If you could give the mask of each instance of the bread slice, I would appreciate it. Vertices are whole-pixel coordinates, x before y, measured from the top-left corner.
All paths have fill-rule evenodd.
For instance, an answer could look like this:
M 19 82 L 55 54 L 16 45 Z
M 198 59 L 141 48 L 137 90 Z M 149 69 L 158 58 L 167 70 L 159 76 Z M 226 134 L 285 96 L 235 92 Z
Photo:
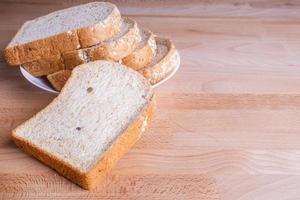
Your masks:
M 47 78 L 51 84 L 57 91 L 61 91 L 61 90 L 71 75 L 71 70 L 61 70 L 59 71 L 54 73 L 47 76 Z
M 142 36 L 139 34 L 139 30 L 136 22 L 128 18 L 124 18 L 122 22 L 121 30 L 120 32 L 104 42 L 89 48 L 85 48 L 71 51 L 63 53 L 63 56 L 58 55 L 54 55 L 45 60 L 46 59 L 42 59 L 35 61 L 24 63 L 23 65 L 27 72 L 34 76 L 39 76 L 48 75 L 57 71 L 65 69 L 71 70 L 75 67 L 81 64 L 91 61 L 103 59 L 114 60 L 116 61 L 121 59 L 133 52 L 139 44 Z M 146 54 L 143 55 L 147 56 Z
M 154 35 L 151 31 L 147 30 L 140 30 L 141 40 L 137 48 L 129 55 L 122 59 L 122 63 L 136 70 L 138 70 L 144 67 L 151 62 L 151 60 L 155 57 L 156 51 L 156 44 L 155 40 Z
M 179 54 L 174 45 L 170 40 L 162 38 L 156 37 L 155 39 L 157 47 L 156 54 L 156 55 L 149 64 L 145 67 L 139 70 L 138 71 L 153 85 L 163 80 L 164 79 L 174 71 L 180 64 L 180 58 Z
M 141 134 L 145 129 L 152 114 L 155 102 L 150 83 L 143 78 L 139 73 L 123 65 L 107 61 L 97 61 L 81 65 L 74 69 L 70 78 L 61 92 L 49 105 L 30 119 L 13 130 L 12 137 L 16 144 L 26 152 L 34 156 L 42 162 L 54 169 L 67 178 L 86 189 L 91 189 L 96 186 L 97 182 L 106 175 L 117 162 L 135 143 L 139 139 Z
M 64 52 L 94 45 L 107 39 L 118 33 L 120 31 L 121 23 L 121 18 L 120 13 L 116 6 L 110 3 L 104 2 L 93 2 L 57 11 L 24 23 L 24 24 L 4 51 L 5 58 L 8 64 L 13 65 L 17 65 L 43 58 L 47 58 L 54 54 L 58 55 L 62 52 Z
M 128 18 L 123 18 L 123 20 L 120 33 L 97 45 L 91 47 L 68 52 L 64 53 L 62 55 L 66 68 L 70 70 L 79 65 L 85 63 L 92 61 L 99 60 L 109 60 L 118 61 L 125 57 L 131 53 L 136 49 L 140 42 L 141 38 L 137 24 L 135 21 Z

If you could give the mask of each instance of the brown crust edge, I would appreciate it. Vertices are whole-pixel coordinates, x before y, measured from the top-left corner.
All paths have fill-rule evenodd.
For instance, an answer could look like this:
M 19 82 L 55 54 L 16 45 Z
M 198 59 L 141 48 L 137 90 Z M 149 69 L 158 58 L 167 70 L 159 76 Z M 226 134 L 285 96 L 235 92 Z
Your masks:
M 80 29 L 77 30 L 78 35 L 81 46 L 81 48 L 84 48 L 92 46 L 104 41 L 105 40 L 120 32 L 121 24 L 122 24 L 121 15 L 117 7 L 113 4 L 112 4 L 114 8 L 110 16 L 104 20 L 104 21 L 99 24 L 96 24 L 92 26 Z
M 114 8 L 110 16 L 100 23 L 88 27 L 70 31 L 65 32 L 42 39 L 37 40 L 23 44 L 11 47 L 6 47 L 4 50 L 4 57 L 6 61 L 9 65 L 19 65 L 23 63 L 30 62 L 38 59 L 50 57 L 52 55 L 60 53 L 77 49 L 81 47 L 85 47 L 88 45 L 94 45 L 104 40 L 109 38 L 120 30 L 121 22 L 121 18 L 120 13 L 117 7 L 113 4 Z M 108 25 L 104 28 L 99 24 L 104 24 Z M 101 32 L 101 36 L 99 36 L 99 32 Z M 18 30 L 17 34 L 20 32 Z
M 66 69 L 72 69 L 81 64 L 86 63 L 91 61 L 102 60 L 110 60 L 117 61 L 121 59 L 129 54 L 134 51 L 140 41 L 139 32 L 136 21 L 129 19 L 133 22 L 133 26 L 128 30 L 128 32 L 121 37 L 114 41 L 107 43 L 101 44 L 86 48 L 67 52 L 63 53 L 62 56 L 65 63 Z
M 135 20 L 125 17 L 122 19 L 133 24 L 133 26 L 129 28 L 128 32 L 126 33 L 122 36 L 113 41 L 106 43 L 105 42 L 103 46 L 100 46 L 99 50 L 96 48 L 92 48 L 88 49 L 88 54 L 90 58 L 91 62 L 92 61 L 103 59 L 109 60 L 118 61 L 125 57 L 131 53 L 136 49 L 138 45 L 141 40 L 137 23 Z
M 57 91 L 61 91 L 61 90 L 71 75 L 71 70 L 62 70 L 58 71 L 52 74 L 49 74 L 47 77 L 48 80 L 51 84 Z
M 120 48 L 126 49 L 127 53 L 125 55 L 129 54 L 135 49 L 139 42 L 135 35 L 137 35 L 138 30 L 137 23 L 133 20 L 134 25 L 121 39 L 130 42 L 121 43 L 123 42 L 118 42 L 119 40 L 113 42 L 103 46 L 96 47 L 91 47 L 75 50 L 68 51 L 63 53 L 62 56 L 58 55 L 52 55 L 45 59 L 43 58 L 33 61 L 25 63 L 23 65 L 27 72 L 34 76 L 38 76 L 47 75 L 54 73 L 60 70 L 65 69 L 71 70 L 77 66 L 88 62 L 97 60 L 99 59 L 84 58 L 84 55 L 89 56 L 87 51 L 91 50 L 95 57 L 103 57 L 103 59 L 112 60 L 116 61 L 120 55 L 120 53 L 115 55 L 110 51 L 117 46 Z M 53 70 L 48 70 L 51 65 Z M 41 69 L 39 70 L 33 70 L 35 69 Z M 121 53 L 124 54 L 125 51 Z M 59 67 L 56 66 L 59 65 Z
M 134 51 L 138 45 L 140 41 L 139 29 L 135 20 L 128 19 L 133 22 L 133 26 L 129 29 L 127 33 L 122 36 L 114 41 L 107 43 L 105 43 L 82 49 L 66 52 L 62 56 L 65 63 L 66 69 L 72 69 L 81 64 L 92 61 L 101 60 L 109 60 L 116 61 L 120 60 Z
M 99 181 L 107 175 L 107 174 L 115 165 L 120 159 L 120 158 L 128 152 L 140 138 L 142 133 L 144 132 L 147 126 L 151 120 L 153 116 L 154 111 L 156 104 L 155 96 L 153 95 L 149 103 L 143 110 L 135 120 L 127 129 L 117 140 L 106 152 L 104 156 L 98 162 L 87 174 L 87 184 L 88 182 L 87 188 L 94 188 Z
M 65 177 L 85 189 L 90 190 L 94 188 L 101 179 L 105 177 L 107 174 L 124 154 L 126 154 L 138 140 L 145 127 L 142 125 L 146 122 L 147 124 L 152 118 L 155 105 L 155 96 L 153 96 L 148 104 L 141 113 L 135 120 L 127 129 L 116 141 L 104 154 L 102 158 L 87 172 L 83 172 L 77 169 L 63 160 L 59 158 L 20 137 L 17 136 L 15 131 L 13 129 L 12 138 L 16 145 L 29 154 L 33 156 Z
M 65 51 L 76 49 L 80 47 L 78 35 L 77 35 L 76 31 L 69 31 L 46 38 L 37 40 L 23 44 L 11 47 L 7 47 L 4 51 L 4 57 L 6 61 L 9 65 L 18 65 L 24 63 L 29 62 L 43 58 L 47 58 L 51 56 L 51 55 L 60 54 L 60 52 Z
M 173 68 L 166 73 L 165 73 L 159 78 L 153 78 L 155 73 L 156 73 L 163 70 L 164 65 L 168 62 L 176 51 L 176 49 L 173 43 L 168 39 L 162 38 L 157 38 L 160 40 L 164 40 L 167 42 L 168 52 L 159 62 L 152 66 L 147 66 L 137 71 L 140 73 L 153 85 L 159 82 L 165 78 L 174 71 L 174 66 L 167 66 Z
M 60 55 L 54 55 L 46 59 L 41 59 L 34 61 L 22 64 L 22 65 L 27 72 L 36 77 L 38 77 L 54 73 L 58 71 L 66 69 L 63 61 Z
M 144 67 L 151 62 L 151 60 L 155 57 L 156 51 L 156 45 L 154 35 L 151 31 L 145 30 L 148 32 L 149 36 L 147 39 L 147 41 L 143 47 L 134 51 L 130 54 L 124 58 L 122 60 L 123 64 L 135 70 L 138 70 Z

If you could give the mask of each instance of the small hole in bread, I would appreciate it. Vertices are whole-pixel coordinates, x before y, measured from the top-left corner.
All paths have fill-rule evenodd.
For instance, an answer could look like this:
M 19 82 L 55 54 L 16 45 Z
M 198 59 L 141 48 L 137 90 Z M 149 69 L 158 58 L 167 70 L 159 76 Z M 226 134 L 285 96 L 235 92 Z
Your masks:
M 87 90 L 88 94 L 89 93 L 93 91 L 93 88 L 92 87 L 88 87 Z
M 81 127 L 76 127 L 76 130 L 79 131 L 81 130 Z
M 27 49 L 30 51 L 32 51 L 32 48 L 30 47 Z

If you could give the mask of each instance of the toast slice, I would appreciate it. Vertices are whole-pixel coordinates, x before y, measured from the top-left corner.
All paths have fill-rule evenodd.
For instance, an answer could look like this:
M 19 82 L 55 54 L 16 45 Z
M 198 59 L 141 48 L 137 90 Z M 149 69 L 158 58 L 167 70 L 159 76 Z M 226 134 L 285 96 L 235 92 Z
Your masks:
M 137 72 L 123 65 L 107 61 L 97 61 L 81 65 L 74 69 L 70 78 L 61 92 L 48 106 L 31 118 L 13 130 L 12 137 L 15 143 L 22 149 L 75 183 L 86 189 L 93 189 L 97 184 L 111 169 L 117 162 L 136 142 L 140 138 L 141 134 L 145 129 L 152 114 L 155 102 L 150 83 Z
M 140 30 L 141 40 L 137 48 L 129 55 L 122 59 L 122 63 L 136 70 L 138 70 L 144 67 L 151 62 L 151 60 L 155 57 L 156 51 L 156 44 L 154 35 L 151 31 L 147 30 Z
M 137 23 L 129 18 L 123 18 L 121 29 L 120 33 L 115 35 L 102 43 L 91 47 L 67 52 L 62 54 L 62 55 L 66 68 L 70 70 L 79 65 L 85 63 L 92 61 L 99 60 L 107 60 L 118 61 L 125 57 L 134 51 L 138 46 L 141 39 L 138 28 Z
M 57 71 L 65 69 L 71 70 L 75 67 L 81 64 L 96 60 L 104 59 L 117 61 L 123 58 L 131 53 L 136 49 L 139 44 L 141 40 L 141 36 L 136 22 L 128 18 L 124 18 L 122 21 L 121 31 L 117 34 L 101 43 L 92 47 L 75 50 L 63 53 L 62 56 L 53 55 L 46 60 L 42 59 L 36 61 L 25 63 L 23 65 L 27 72 L 34 76 L 39 76 L 48 75 Z
M 157 47 L 156 54 L 156 55 L 149 64 L 145 67 L 139 70 L 138 71 L 153 85 L 163 80 L 164 79 L 174 71 L 180 64 L 180 58 L 179 54 L 174 45 L 170 40 L 162 38 L 156 37 L 155 39 Z
M 120 32 L 121 18 L 118 8 L 113 4 L 105 2 L 93 2 L 57 11 L 24 23 L 24 24 L 9 44 L 4 51 L 4 57 L 8 64 L 12 65 L 16 65 L 37 60 L 43 58 L 47 58 L 53 55 L 58 55 L 63 52 L 91 46 L 103 41 Z
M 57 91 L 61 91 L 61 90 L 71 75 L 71 70 L 61 70 L 59 71 L 54 73 L 47 76 L 47 78 L 51 84 Z

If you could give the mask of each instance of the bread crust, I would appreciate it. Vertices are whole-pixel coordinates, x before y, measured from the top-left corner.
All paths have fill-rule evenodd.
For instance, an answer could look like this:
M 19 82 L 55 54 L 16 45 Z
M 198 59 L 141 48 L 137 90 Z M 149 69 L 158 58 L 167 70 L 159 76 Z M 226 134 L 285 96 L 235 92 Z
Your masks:
M 63 54 L 62 59 L 64 60 L 64 64 L 66 69 L 71 70 L 75 68 L 76 66 L 89 62 L 89 59 L 86 50 L 82 49 L 77 50 L 71 51 L 70 51 Z
M 149 35 L 146 41 L 144 46 L 138 49 L 137 49 L 130 54 L 124 58 L 122 59 L 122 63 L 135 70 L 138 70 L 144 67 L 151 62 L 151 60 L 155 57 L 156 53 L 156 44 L 154 34 L 150 31 L 146 30 L 148 31 L 146 31 Z
M 77 31 L 81 46 L 81 48 L 86 48 L 104 41 L 105 40 L 120 32 L 120 28 L 122 23 L 121 15 L 119 11 L 115 5 L 114 6 L 113 4 L 114 8 L 111 15 L 102 22 L 86 28 L 82 28 Z
M 114 41 L 101 45 L 97 45 L 92 47 L 69 51 L 62 54 L 57 55 L 53 55 L 46 59 L 41 59 L 23 64 L 27 68 L 25 68 L 30 74 L 34 76 L 38 76 L 47 75 L 58 71 L 64 69 L 72 70 L 72 69 L 81 64 L 86 63 L 92 61 L 103 59 L 117 61 L 121 59 L 134 51 L 137 47 L 141 39 L 139 34 L 139 30 L 136 22 L 132 20 L 134 24 L 125 35 L 118 39 Z M 49 68 L 50 66 L 53 67 L 51 71 Z M 60 67 L 55 66 L 59 64 Z
M 141 39 L 139 33 L 139 29 L 136 22 L 133 20 L 129 20 L 133 22 L 133 26 L 129 28 L 128 32 L 121 37 L 109 42 L 105 42 L 101 44 L 87 48 L 72 51 L 62 54 L 65 63 L 66 69 L 72 69 L 80 64 L 86 63 L 90 61 L 103 60 L 107 60 L 118 61 L 125 57 L 134 51 L 137 47 Z M 129 19 L 124 18 L 128 21 Z
M 64 51 L 69 51 L 80 47 L 79 39 L 76 31 L 70 31 L 62 33 L 43 39 L 41 39 L 23 44 L 11 47 L 7 47 L 4 51 L 4 57 L 6 61 L 9 65 L 17 65 L 28 62 L 36 60 L 43 58 L 47 58 L 53 55 L 57 55 Z
M 47 76 L 47 78 L 51 84 L 56 90 L 61 91 L 61 90 L 71 75 L 71 70 L 63 70 L 56 72 Z
M 23 63 L 29 62 L 44 58 L 48 58 L 52 55 L 58 55 L 64 52 L 86 47 L 94 45 L 107 39 L 118 33 L 120 31 L 121 23 L 121 16 L 119 11 L 116 6 L 112 4 L 113 8 L 112 14 L 109 15 L 106 19 L 99 23 L 88 27 L 82 28 L 76 30 L 72 30 L 45 38 L 37 40 L 23 44 L 11 47 L 7 47 L 4 51 L 4 57 L 6 61 L 9 65 L 19 65 Z M 28 22 L 25 22 L 20 30 L 24 28 Z M 16 37 L 22 32 L 19 30 L 15 37 Z
M 63 61 L 60 55 L 54 55 L 46 59 L 41 59 L 23 64 L 24 69 L 32 75 L 36 77 L 42 76 L 54 73 L 61 70 L 65 69 L 65 66 Z
M 153 85 L 159 82 L 165 78 L 172 73 L 178 63 L 172 63 L 171 60 L 175 53 L 179 54 L 178 53 L 174 45 L 170 40 L 156 37 L 156 42 L 163 41 L 165 42 L 168 49 L 168 51 L 166 55 L 159 61 L 155 64 L 150 66 L 147 66 L 137 71 L 140 73 Z
M 128 128 L 106 152 L 104 156 L 98 162 L 86 175 L 86 186 L 82 186 L 86 189 L 91 189 L 95 187 L 99 181 L 107 175 L 120 159 L 124 155 L 129 151 L 140 138 L 142 133 L 144 132 L 147 126 L 153 117 L 153 115 L 156 103 L 155 96 L 152 96 L 151 100 L 148 105 Z
M 12 131 L 12 138 L 18 147 L 19 147 L 29 154 L 32 155 L 43 163 L 52 168 L 62 175 L 83 188 L 89 190 L 93 189 L 101 179 L 103 179 L 123 155 L 127 153 L 138 140 L 139 139 L 147 124 L 151 119 L 153 115 L 153 111 L 155 106 L 155 96 L 152 97 L 149 103 L 143 110 L 130 126 L 117 139 L 114 143 L 103 155 L 93 167 L 86 172 L 81 171 L 69 164 L 46 151 L 16 135 L 16 130 L 18 127 Z M 44 110 L 40 112 L 46 112 Z
M 170 75 L 174 70 L 179 63 L 172 62 L 172 58 L 174 54 L 178 54 L 178 53 L 174 45 L 170 40 L 156 37 L 155 40 L 163 41 L 167 44 L 168 52 L 164 58 L 154 65 L 141 68 L 137 70 L 135 67 L 129 66 L 130 67 L 136 70 L 140 73 L 153 85 L 161 81 Z M 58 67 L 70 70 L 79 65 L 90 61 L 85 51 L 81 49 L 76 51 L 77 54 L 74 57 L 74 51 L 69 52 L 64 54 L 65 58 L 69 60 L 68 68 L 61 60 L 59 62 L 57 56 L 47 60 L 47 64 L 44 65 L 45 61 L 35 62 L 35 67 L 28 68 L 24 68 L 33 75 L 46 74 L 51 70 L 47 69 L 51 66 L 56 66 L 58 62 L 60 66 L 61 65 L 65 65 Z M 150 55 L 153 59 L 156 55 L 151 56 L 151 55 L 144 52 L 149 52 L 149 48 L 146 47 L 147 50 L 142 49 L 135 55 L 140 54 L 138 55 L 145 58 Z M 135 52 L 132 54 L 130 54 L 128 58 L 131 57 L 129 62 L 132 61 L 140 64 L 143 62 L 136 61 L 136 57 L 132 56 Z M 38 72 L 39 66 L 46 72 Z M 59 91 L 61 90 L 54 87 Z M 128 66 L 129 64 L 124 62 Z M 36 73 L 34 69 L 36 69 Z M 58 71 L 62 69 L 58 69 Z M 150 45 L 145 45 L 148 46 Z

